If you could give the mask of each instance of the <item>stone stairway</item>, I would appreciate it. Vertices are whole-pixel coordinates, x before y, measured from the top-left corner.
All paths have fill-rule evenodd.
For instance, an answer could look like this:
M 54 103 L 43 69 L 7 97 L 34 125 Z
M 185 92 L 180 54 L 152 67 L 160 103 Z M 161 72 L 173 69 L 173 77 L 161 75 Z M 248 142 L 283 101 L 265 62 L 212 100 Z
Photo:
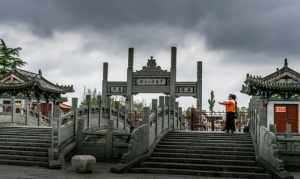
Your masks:
M 0 164 L 25 165 L 36 166 L 49 167 L 48 158 L 48 150 L 51 145 L 51 128 L 40 128 L 18 127 L 0 127 Z
M 185 132 L 170 132 L 161 140 L 154 150 L 150 157 L 148 158 L 129 170 L 129 172 L 138 173 L 151 173 L 168 174 L 191 175 L 206 176 L 221 177 L 244 178 L 271 178 L 271 175 L 267 173 L 263 167 L 259 166 L 256 161 L 254 149 L 250 135 L 246 134 L 235 134 L 213 133 Z

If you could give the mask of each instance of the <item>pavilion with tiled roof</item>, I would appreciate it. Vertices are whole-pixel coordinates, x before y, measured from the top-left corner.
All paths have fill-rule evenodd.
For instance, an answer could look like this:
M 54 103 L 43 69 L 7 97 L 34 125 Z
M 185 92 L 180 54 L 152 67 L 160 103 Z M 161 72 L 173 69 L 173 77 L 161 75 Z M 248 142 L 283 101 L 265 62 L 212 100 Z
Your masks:
M 12 96 L 26 96 L 35 98 L 39 98 L 42 97 L 46 99 L 50 98 L 54 99 L 58 99 L 59 98 L 61 94 L 65 94 L 70 92 L 74 92 L 73 86 L 64 86 L 56 84 L 53 83 L 47 80 L 42 74 L 41 70 L 40 69 L 38 73 L 35 73 L 19 69 L 16 69 L 9 72 L 5 75 L 5 77 L 0 80 L 0 95 L 3 96 L 9 95 Z
M 242 88 L 241 92 L 248 95 L 252 96 L 252 99 L 259 99 L 263 101 L 263 103 L 261 106 L 265 107 L 267 117 L 266 126 L 275 125 L 277 132 L 286 132 L 288 125 L 291 125 L 291 128 L 294 133 L 300 133 L 300 112 L 300 74 L 296 71 L 289 67 L 287 58 L 286 60 L 285 58 L 283 67 L 268 75 L 264 77 L 260 76 L 247 74 L 246 79 Z
M 55 84 L 46 79 L 43 75 L 41 70 L 37 73 L 35 73 L 20 69 L 13 69 L 6 73 L 0 80 L 0 91 L 1 101 L 6 100 L 8 106 L 7 110 L 12 112 L 12 121 L 13 123 L 14 114 L 16 111 L 16 100 L 20 101 L 24 101 L 24 103 L 26 114 L 26 119 L 28 114 L 29 108 L 35 105 L 37 109 L 38 124 L 39 126 L 40 116 L 43 116 L 43 118 L 49 118 L 49 115 L 51 115 L 52 105 L 60 103 L 65 99 L 60 95 L 68 93 L 74 92 L 73 85 L 66 86 Z M 1 104 L 3 105 L 3 112 L 6 112 L 5 104 Z
M 287 99 L 291 99 L 294 98 L 298 99 L 298 98 L 300 94 L 300 73 L 297 72 L 289 67 L 288 64 L 287 59 L 285 59 L 285 63 L 283 67 L 281 69 L 277 69 L 277 71 L 271 74 L 264 77 L 247 74 L 247 76 L 243 86 L 241 92 L 252 96 L 259 96 L 267 98 Z

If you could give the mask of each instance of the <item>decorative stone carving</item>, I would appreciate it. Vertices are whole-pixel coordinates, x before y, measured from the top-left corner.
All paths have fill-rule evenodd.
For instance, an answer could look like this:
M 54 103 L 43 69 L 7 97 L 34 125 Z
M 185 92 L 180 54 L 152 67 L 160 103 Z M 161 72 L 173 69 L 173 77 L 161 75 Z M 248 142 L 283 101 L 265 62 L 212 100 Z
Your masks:
M 278 171 L 284 171 L 284 166 L 283 161 L 279 159 L 279 149 L 276 138 L 276 135 L 268 130 L 266 127 L 262 126 L 260 128 L 259 148 L 259 156 L 271 165 L 272 165 L 272 167 Z

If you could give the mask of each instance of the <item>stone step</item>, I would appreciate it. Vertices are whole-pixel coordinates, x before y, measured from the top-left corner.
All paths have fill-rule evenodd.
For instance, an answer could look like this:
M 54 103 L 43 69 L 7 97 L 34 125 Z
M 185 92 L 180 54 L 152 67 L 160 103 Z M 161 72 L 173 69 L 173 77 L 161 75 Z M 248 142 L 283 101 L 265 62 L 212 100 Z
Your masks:
M 43 134 L 39 133 L 20 133 L 22 132 L 16 133 L 1 133 L 0 131 L 0 136 L 4 135 L 17 136 L 38 136 L 51 137 L 51 133 L 47 133 Z
M 171 132 L 166 135 L 170 135 L 187 136 L 231 136 L 233 137 L 238 136 L 242 136 L 251 137 L 250 134 L 240 133 L 234 133 L 234 134 L 222 132 L 211 133 L 205 132 Z
M 251 145 L 251 147 L 244 147 L 238 146 L 240 147 L 221 146 L 212 146 L 202 145 L 196 146 L 178 145 L 164 145 L 160 144 L 155 147 L 159 148 L 163 148 L 176 149 L 184 149 L 201 150 L 207 150 L 230 151 L 254 151 L 254 149 Z
M 185 163 L 174 163 L 150 162 L 143 162 L 140 167 L 147 168 L 167 168 L 176 169 L 178 168 L 182 169 L 199 170 L 203 170 L 222 171 L 243 172 L 247 172 L 249 171 L 257 173 L 261 173 L 264 172 L 264 168 L 256 166 L 249 166 L 229 165 L 223 165 L 209 164 L 205 164 Z
M 50 130 L 4 130 L 0 128 L 0 132 L 2 133 L 6 132 L 13 133 L 21 132 L 26 133 L 35 133 L 33 132 L 38 133 L 48 133 L 52 131 Z
M 167 139 L 182 140 L 226 140 L 241 141 L 252 141 L 252 139 L 251 138 L 247 138 L 235 137 L 237 138 L 229 137 L 209 137 L 205 136 L 191 137 L 185 137 L 171 136 L 167 136 L 163 139 Z
M 50 147 L 50 143 L 41 143 L 43 142 L 39 143 L 32 143 L 26 142 L 28 143 L 24 142 L 14 142 L 4 141 L 0 141 L 0 146 L 6 146 L 4 145 L 15 146 L 25 146 L 40 147 Z
M 186 142 L 172 142 L 164 141 L 160 141 L 159 144 L 162 145 L 174 145 L 178 146 L 182 145 L 187 146 L 187 145 L 192 146 L 204 146 L 202 145 L 209 146 L 217 146 L 222 147 L 220 146 L 236 147 L 253 147 L 253 144 L 244 144 L 228 143 L 230 142 L 226 143 L 211 143 L 213 142 L 209 143 L 208 142 L 206 143 L 202 143 Z
M 16 138 L 16 137 L 20 139 L 38 139 L 47 140 L 51 140 L 51 136 L 33 136 L 29 135 L 25 136 L 19 135 L 18 136 L 14 135 L 0 135 L 0 140 L 4 138 Z M 57 138 L 57 136 L 53 136 L 56 138 Z
M 9 160 L 0 158 L 0 164 L 10 165 L 14 165 L 29 166 L 36 166 L 45 167 L 49 167 L 49 166 L 48 162 L 40 161 L 31 161 L 15 160 Z
M 0 156 L 1 154 L 16 155 L 31 156 L 47 157 L 48 157 L 48 152 L 46 151 L 41 151 L 37 150 L 31 151 L 13 150 L 6 150 L 0 149 Z
M 214 159 L 206 159 L 188 158 L 176 158 L 158 157 L 151 157 L 146 160 L 146 161 L 153 162 L 162 162 L 181 163 L 191 163 L 204 164 L 208 164 L 227 165 L 236 165 L 249 166 L 253 166 L 257 165 L 257 162 L 254 160 L 232 160 Z
M 15 146 L 5 145 L 3 146 L 4 145 L 0 146 L 0 150 L 11 150 L 26 151 L 33 151 L 44 152 L 48 152 L 48 147 L 38 147 L 22 146 Z
M 182 139 L 172 139 L 166 138 L 161 140 L 163 142 L 185 142 L 202 143 L 227 143 L 244 144 L 253 144 L 252 141 L 248 140 L 250 141 L 244 140 L 217 140 L 201 139 L 188 139 L 190 140 Z
M 32 161 L 39 161 L 48 162 L 48 157 L 33 156 L 17 155 L 1 154 L 0 155 L 0 159 L 11 160 L 17 160 Z
M 0 138 L 0 142 L 7 142 L 5 141 L 12 142 L 25 142 L 40 143 L 49 143 L 52 141 L 48 139 L 40 139 L 34 138 L 36 139 L 28 138 L 18 138 L 14 137 L 16 138 Z
M 233 155 L 250 156 L 255 155 L 254 151 L 249 152 L 241 151 L 231 151 L 213 150 L 201 150 L 183 149 L 179 149 L 161 148 L 155 148 L 154 152 L 155 150 L 156 152 L 173 153 L 185 153 L 202 154 L 215 154 L 228 155 L 232 154 Z
M 208 159 L 216 159 L 233 160 L 255 160 L 255 156 L 249 156 L 231 155 L 226 155 L 208 154 L 198 154 L 180 153 L 169 153 L 157 152 L 153 152 L 151 156 L 154 157 L 167 157 L 174 158 L 178 157 L 185 158 L 196 158 L 201 159 L 199 158 Z
M 238 172 L 218 171 L 214 171 L 194 170 L 183 169 L 177 168 L 178 169 L 159 168 L 144 168 L 138 167 L 140 168 L 134 168 L 130 169 L 130 172 L 135 173 L 149 173 L 164 174 L 168 174 L 187 175 L 206 176 L 217 177 L 243 178 L 247 178 L 264 179 L 271 179 L 271 175 L 264 173 L 260 173 L 242 172 Z
M 250 134 L 236 133 L 233 134 L 229 133 L 224 133 L 226 132 L 222 133 L 177 133 L 171 132 L 166 135 L 170 136 L 168 135 L 179 136 L 213 136 L 228 137 L 251 137 L 251 135 Z

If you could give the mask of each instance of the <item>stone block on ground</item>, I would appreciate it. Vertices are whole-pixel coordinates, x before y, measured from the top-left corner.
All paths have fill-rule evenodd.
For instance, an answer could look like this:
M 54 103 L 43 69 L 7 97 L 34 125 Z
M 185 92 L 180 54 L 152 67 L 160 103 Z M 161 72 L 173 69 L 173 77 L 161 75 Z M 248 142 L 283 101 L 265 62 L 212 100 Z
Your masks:
M 72 167 L 76 172 L 81 173 L 89 173 L 93 172 L 93 169 L 96 163 L 96 158 L 94 156 L 90 155 L 76 155 L 74 156 L 73 156 L 71 161 Z

